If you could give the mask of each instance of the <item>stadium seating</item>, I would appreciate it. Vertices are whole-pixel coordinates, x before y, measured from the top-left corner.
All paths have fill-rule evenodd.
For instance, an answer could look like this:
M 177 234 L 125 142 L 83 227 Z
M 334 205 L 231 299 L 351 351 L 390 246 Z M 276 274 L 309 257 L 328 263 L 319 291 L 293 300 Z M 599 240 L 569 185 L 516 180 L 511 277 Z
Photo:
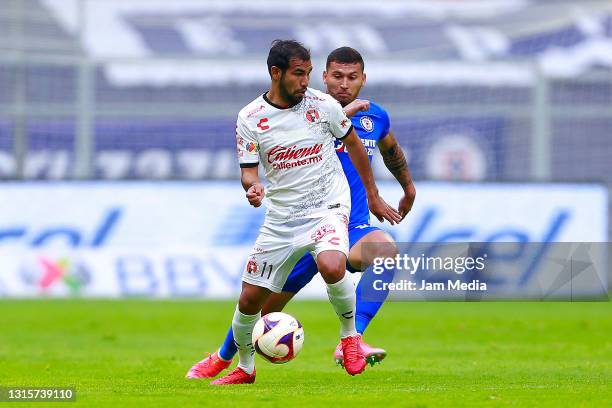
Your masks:
M 369 82 L 363 94 L 389 109 L 397 138 L 407 151 L 416 179 L 515 180 L 612 180 L 609 136 L 612 120 L 608 107 L 612 101 L 612 84 L 607 53 L 612 47 L 612 14 L 604 3 L 582 10 L 565 3 L 552 7 L 544 2 L 506 2 L 496 8 L 486 2 L 455 3 L 435 8 L 399 2 L 385 8 L 355 7 L 347 14 L 345 7 L 310 7 L 311 2 L 299 1 L 281 10 L 266 1 L 254 8 L 239 2 L 225 4 L 198 2 L 89 1 L 86 10 L 75 9 L 77 3 L 54 0 L 30 0 L 0 12 L 7 34 L 1 46 L 18 53 L 0 59 L 0 119 L 0 178 L 63 179 L 74 177 L 75 138 L 82 109 L 82 66 L 86 56 L 94 58 L 88 112 L 95 146 L 90 176 L 96 178 L 232 178 L 238 174 L 233 161 L 233 131 L 236 111 L 266 89 L 265 54 L 272 38 L 299 38 L 312 49 L 316 68 L 312 86 L 321 87 L 320 73 L 327 51 L 348 43 L 364 52 Z M 532 152 L 542 131 L 548 134 L 549 165 L 543 173 L 533 169 Z M 19 175 L 14 158 L 14 136 L 19 129 L 28 137 L 23 172 Z M 85 41 L 79 46 L 78 16 L 82 10 L 86 18 Z M 20 97 L 25 116 L 16 116 L 13 108 Z M 556 17 L 543 26 L 537 16 L 553 13 Z M 377 160 L 376 171 L 380 177 L 390 177 Z M 15 15 L 26 17 L 20 32 Z

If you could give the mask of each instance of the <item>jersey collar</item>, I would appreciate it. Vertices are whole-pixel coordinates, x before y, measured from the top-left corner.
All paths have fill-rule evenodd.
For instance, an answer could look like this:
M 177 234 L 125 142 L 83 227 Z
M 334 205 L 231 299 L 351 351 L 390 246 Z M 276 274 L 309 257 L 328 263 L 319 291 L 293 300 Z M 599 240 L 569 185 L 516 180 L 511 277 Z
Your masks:
M 266 91 L 262 96 L 265 102 L 267 103 L 273 107 L 280 110 L 286 110 L 290 109 L 299 104 L 299 101 L 297 104 L 290 106 L 283 106 L 276 104 L 269 100 L 268 96 L 267 98 L 268 91 Z

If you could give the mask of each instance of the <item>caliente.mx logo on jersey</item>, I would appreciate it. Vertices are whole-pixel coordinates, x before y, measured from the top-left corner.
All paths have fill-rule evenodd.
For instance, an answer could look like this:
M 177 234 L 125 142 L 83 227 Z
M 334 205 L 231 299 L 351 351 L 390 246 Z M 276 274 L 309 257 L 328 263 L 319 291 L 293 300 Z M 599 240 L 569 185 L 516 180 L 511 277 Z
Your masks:
M 302 166 L 318 162 L 322 160 L 322 151 L 323 145 L 319 143 L 311 146 L 301 147 L 294 145 L 289 147 L 280 145 L 275 146 L 267 152 L 267 156 L 268 162 L 272 165 L 274 169 L 283 169 Z

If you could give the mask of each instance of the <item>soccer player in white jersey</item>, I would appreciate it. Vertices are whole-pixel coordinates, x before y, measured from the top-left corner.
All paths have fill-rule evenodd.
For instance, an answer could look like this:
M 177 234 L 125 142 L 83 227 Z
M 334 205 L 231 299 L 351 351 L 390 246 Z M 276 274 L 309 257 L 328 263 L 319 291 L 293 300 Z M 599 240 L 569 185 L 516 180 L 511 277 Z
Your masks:
M 252 206 L 258 207 L 265 201 L 267 209 L 264 223 L 244 269 L 242 290 L 232 322 L 235 343 L 238 347 L 239 363 L 236 369 L 211 383 L 215 385 L 253 383 L 255 379 L 254 350 L 251 339 L 252 329 L 261 315 L 262 306 L 272 292 L 281 292 L 284 284 L 295 263 L 308 251 L 313 254 L 319 271 L 327 285 L 328 296 L 339 319 L 345 369 L 351 375 L 360 374 L 365 368 L 366 364 L 355 326 L 355 290 L 352 282 L 344 275 L 348 252 L 348 221 L 350 210 L 350 197 L 349 188 L 334 146 L 334 138 L 342 140 L 365 186 L 370 210 L 381 222 L 384 218 L 393 225 L 401 220 L 402 216 L 379 197 L 365 149 L 339 103 L 330 96 L 308 87 L 312 67 L 309 50 L 294 40 L 277 40 L 272 44 L 267 61 L 271 82 L 270 89 L 241 110 L 238 116 L 236 133 L 242 185 L 246 192 L 246 198 Z M 263 166 L 268 184 L 266 192 L 258 176 L 259 163 Z

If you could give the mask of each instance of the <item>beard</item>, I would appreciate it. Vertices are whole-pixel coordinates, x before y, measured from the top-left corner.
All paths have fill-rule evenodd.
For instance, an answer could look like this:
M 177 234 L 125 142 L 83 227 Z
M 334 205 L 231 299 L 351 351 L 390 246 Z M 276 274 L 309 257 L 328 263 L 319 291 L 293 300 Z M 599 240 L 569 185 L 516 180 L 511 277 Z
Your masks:
M 342 107 L 345 107 L 356 99 L 356 97 L 353 97 L 351 93 L 346 92 L 346 95 L 340 96 L 339 97 L 338 92 L 335 92 L 327 88 L 327 93 L 331 95 L 335 100 L 339 102 Z
M 351 101 L 347 99 L 339 99 L 334 97 L 334 99 L 335 99 L 339 102 L 342 107 L 345 107 L 353 101 Z
M 281 77 L 281 82 L 280 80 L 279 88 L 280 94 L 283 99 L 288 102 L 290 106 L 296 105 L 297 104 L 302 101 L 303 97 L 304 96 L 300 96 L 290 93 L 284 82 L 283 77 Z

